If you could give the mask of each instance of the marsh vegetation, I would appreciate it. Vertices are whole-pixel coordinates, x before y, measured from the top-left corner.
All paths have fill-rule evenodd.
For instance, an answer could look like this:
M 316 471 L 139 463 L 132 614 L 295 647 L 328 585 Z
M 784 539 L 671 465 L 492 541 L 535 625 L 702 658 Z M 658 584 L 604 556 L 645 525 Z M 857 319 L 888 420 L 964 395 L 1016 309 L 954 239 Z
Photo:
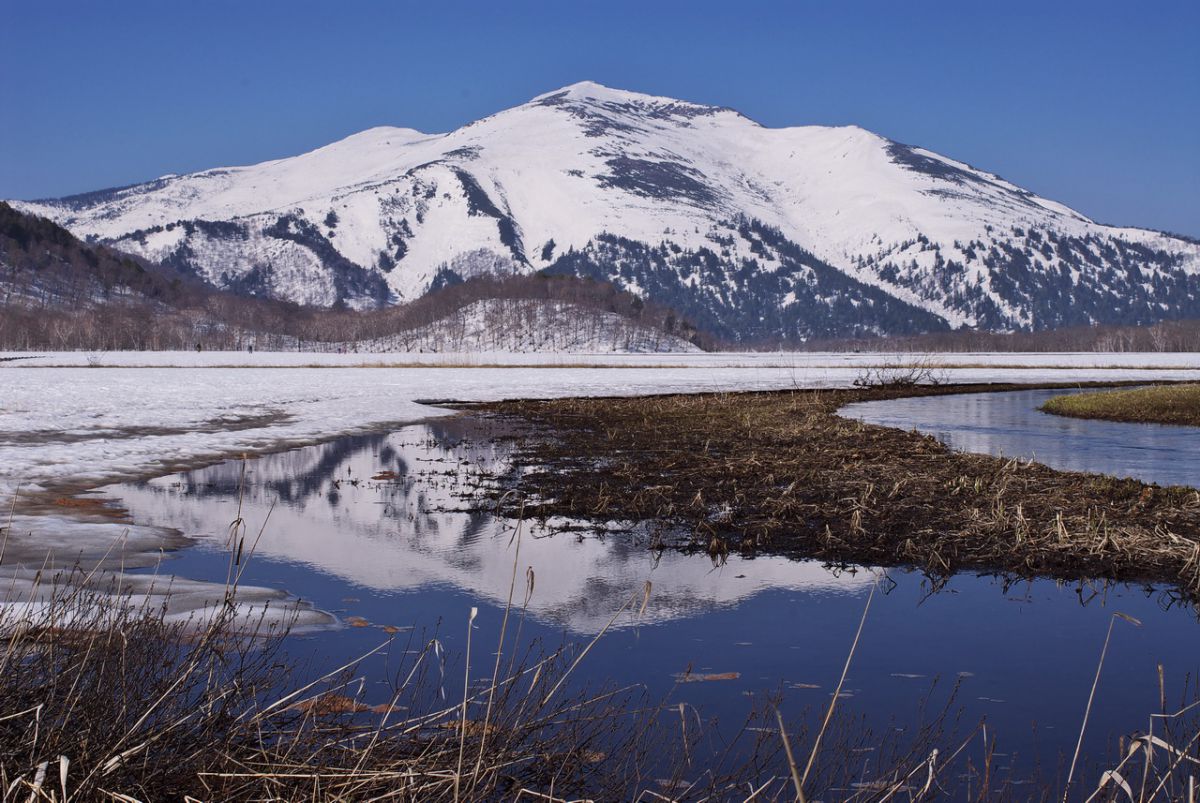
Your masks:
M 1041 408 L 1046 412 L 1058 415 L 1114 421 L 1200 426 L 1200 384 L 1160 385 L 1149 387 L 1117 390 L 1056 397 L 1047 401 Z
M 1195 558 L 1200 527 L 1200 491 L 1182 487 L 1162 487 L 1100 475 L 1056 471 L 1028 460 L 957 453 L 930 436 L 863 424 L 836 415 L 849 402 L 912 395 L 962 392 L 963 388 L 902 386 L 853 390 L 675 396 L 630 399 L 529 401 L 484 405 L 489 412 L 526 421 L 534 431 L 517 445 L 530 467 L 516 485 L 536 500 L 526 511 L 535 516 L 651 522 L 661 543 L 714 555 L 770 553 L 856 564 L 915 566 L 940 579 L 964 570 L 998 571 L 1024 577 L 1099 578 L 1167 583 L 1191 599 L 1200 594 L 1200 567 Z

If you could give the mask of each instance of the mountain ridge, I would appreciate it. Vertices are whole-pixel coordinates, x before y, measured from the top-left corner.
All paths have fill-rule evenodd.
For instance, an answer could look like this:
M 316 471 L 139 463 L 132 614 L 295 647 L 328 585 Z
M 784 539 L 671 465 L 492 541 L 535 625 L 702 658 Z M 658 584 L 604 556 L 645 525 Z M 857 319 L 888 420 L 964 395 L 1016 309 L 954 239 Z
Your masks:
M 633 292 L 673 307 L 734 341 L 911 333 L 941 329 L 1034 330 L 1089 323 L 1149 323 L 1165 318 L 1200 317 L 1200 243 L 1147 229 L 1107 226 L 969 164 L 853 126 L 767 128 L 734 110 L 616 89 L 585 81 L 554 90 L 444 134 L 428 134 L 407 128 L 375 127 L 301 155 L 241 167 L 221 168 L 17 206 L 55 220 L 77 234 L 177 267 L 218 286 L 309 304 L 366 307 L 411 300 L 448 281 L 543 271 L 591 276 Z
M 483 277 L 438 289 L 410 303 L 366 312 L 305 307 L 278 300 L 251 297 L 219 289 L 173 269 L 99 244 L 85 243 L 51 220 L 23 213 L 0 201 L 0 349 L 234 349 L 253 348 L 319 351 L 424 352 L 507 350 L 523 352 L 567 351 L 608 352 L 694 351 L 717 345 L 671 309 L 651 305 L 612 286 L 585 279 L 532 275 L 493 280 Z

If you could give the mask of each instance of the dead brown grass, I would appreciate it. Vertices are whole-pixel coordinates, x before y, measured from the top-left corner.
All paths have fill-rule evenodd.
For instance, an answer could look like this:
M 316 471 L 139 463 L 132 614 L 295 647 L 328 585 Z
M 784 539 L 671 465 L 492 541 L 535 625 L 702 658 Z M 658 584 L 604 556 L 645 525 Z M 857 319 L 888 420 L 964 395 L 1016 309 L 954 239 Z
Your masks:
M 390 652 L 392 684 L 367 684 L 355 661 L 312 680 L 283 652 L 284 633 L 263 630 L 248 636 L 223 616 L 199 632 L 163 620 L 161 610 L 125 605 L 118 599 L 67 591 L 28 622 L 17 608 L 0 608 L 0 801 L 58 803 L 74 800 L 349 800 L 444 801 L 536 799 L 560 801 L 588 795 L 600 800 L 630 799 L 663 778 L 687 800 L 724 799 L 752 778 L 782 787 L 762 766 L 771 764 L 775 743 L 747 730 L 737 737 L 747 749 L 705 753 L 710 763 L 698 768 L 690 761 L 708 735 L 706 727 L 680 734 L 677 716 L 635 688 L 563 688 L 582 653 L 567 645 L 549 652 L 502 635 L 487 648 L 497 650 L 492 677 L 470 676 L 470 658 L 450 659 L 436 638 L 382 643 L 361 658 Z M 449 677 L 466 668 L 468 685 L 447 695 Z
M 859 564 L 918 566 L 937 580 L 966 569 L 1078 579 L 1095 578 L 1162 582 L 1182 590 L 1190 598 L 1200 597 L 1200 492 L 1086 474 L 1055 471 L 1039 464 L 953 452 L 931 437 L 859 423 L 835 415 L 839 407 L 855 400 L 984 389 L 977 387 L 901 388 L 642 398 L 508 402 L 484 406 L 486 410 L 528 421 L 537 436 L 517 442 L 529 468 L 517 482 L 534 501 L 525 512 L 536 516 L 652 522 L 660 545 L 708 551 L 713 556 L 761 551 Z
M 79 513 L 101 516 L 118 520 L 126 520 L 128 515 L 127 510 L 115 506 L 103 499 L 87 496 L 60 496 L 53 499 L 50 504 L 56 507 L 68 508 Z

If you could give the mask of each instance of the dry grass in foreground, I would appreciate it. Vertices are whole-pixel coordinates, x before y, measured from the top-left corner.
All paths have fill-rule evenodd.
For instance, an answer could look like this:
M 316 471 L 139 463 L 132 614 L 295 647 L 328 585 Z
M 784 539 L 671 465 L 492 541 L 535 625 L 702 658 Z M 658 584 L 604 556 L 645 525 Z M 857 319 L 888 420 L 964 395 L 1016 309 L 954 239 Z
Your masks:
M 546 652 L 520 638 L 533 583 L 528 575 L 522 604 L 517 587 L 520 531 L 514 537 L 513 585 L 497 637 L 472 636 L 475 608 L 466 616 L 466 650 L 459 664 L 449 659 L 437 638 L 387 643 L 332 672 L 304 681 L 284 651 L 284 632 L 248 631 L 232 617 L 237 584 L 227 588 L 229 616 L 206 618 L 202 627 L 164 623 L 163 612 L 68 587 L 36 616 L 19 604 L 0 607 L 0 803 L 186 801 L 580 801 L 882 801 L 1060 799 L 1164 801 L 1193 798 L 1198 702 L 1177 711 L 1152 716 L 1149 732 L 1123 740 L 1114 761 L 1101 764 L 1075 750 L 1067 772 L 1047 781 L 1005 763 L 1002 741 L 982 723 L 960 733 L 955 712 L 956 688 L 930 706 L 937 684 L 921 702 L 915 721 L 874 733 L 839 701 L 875 594 L 869 595 L 842 671 L 827 702 L 798 724 L 786 724 L 776 696 L 762 700 L 738 731 L 720 733 L 691 704 L 650 701 L 639 688 L 584 690 L 570 677 L 608 628 L 587 643 Z M 389 687 L 368 684 L 357 663 L 386 649 L 395 662 Z M 612 619 L 644 607 L 652 591 L 649 582 L 617 609 Z M 1081 747 L 1096 698 L 1094 686 L 1078 733 Z M 1110 626 L 1096 671 L 1098 681 L 1113 632 Z
M 983 723 L 960 729 L 955 710 L 957 689 L 920 699 L 917 721 L 873 732 L 839 700 L 872 604 L 869 596 L 842 672 L 826 702 L 797 724 L 786 724 L 776 697 L 763 700 L 737 732 L 723 736 L 690 704 L 651 703 L 634 688 L 588 693 L 565 683 L 595 642 L 547 653 L 517 648 L 522 612 L 514 606 L 500 627 L 498 652 L 479 644 L 474 668 L 470 640 L 461 666 L 449 660 L 437 640 L 394 644 L 395 682 L 386 692 L 370 689 L 354 664 L 303 683 L 281 649 L 283 633 L 250 637 L 220 619 L 200 631 L 164 624 L 160 615 L 70 593 L 35 627 L 0 618 L 0 802 L 29 803 L 180 801 L 521 801 L 551 803 L 620 800 L 653 802 L 762 801 L 1096 800 L 1164 801 L 1193 800 L 1200 732 L 1197 697 L 1152 715 L 1148 731 L 1121 740 L 1111 761 L 1081 753 L 1090 713 L 1105 704 L 1094 685 L 1080 724 L 1078 747 L 1045 779 L 1037 766 L 1014 771 L 1010 742 Z M 1111 625 L 1095 673 L 1098 682 L 1112 636 Z M 639 591 L 620 610 L 640 605 L 646 596 Z M 454 677 L 470 679 L 464 689 L 454 686 Z
M 19 606 L 0 609 L 0 801 L 314 800 L 558 800 L 583 794 L 600 799 L 624 799 L 630 791 L 664 782 L 688 800 L 717 793 L 755 772 L 731 754 L 718 754 L 702 769 L 689 764 L 705 729 L 680 736 L 677 712 L 670 728 L 659 726 L 660 711 L 631 688 L 585 693 L 567 683 L 579 656 L 566 648 L 545 653 L 515 646 L 519 612 L 499 637 L 455 666 L 437 640 L 380 644 L 395 663 L 390 689 L 369 688 L 354 663 L 306 682 L 282 650 L 284 633 L 247 633 L 224 616 L 198 629 L 165 623 L 160 611 L 124 606 L 116 599 L 71 590 L 33 618 Z M 778 738 L 763 733 L 745 754 L 769 762 L 778 751 Z
M 1100 392 L 1068 395 L 1051 398 L 1040 408 L 1045 412 L 1064 416 L 1115 421 L 1200 426 L 1200 384 L 1168 385 Z
M 520 641 L 524 605 L 509 606 L 496 641 L 479 634 L 458 663 L 448 657 L 437 639 L 381 644 L 395 662 L 390 689 L 367 683 L 354 662 L 306 683 L 283 651 L 284 633 L 247 633 L 220 616 L 199 630 L 164 623 L 160 611 L 124 606 L 111 597 L 68 591 L 35 620 L 0 607 L 0 802 L 63 803 L 70 801 L 478 801 L 769 801 L 813 799 L 920 801 L 967 782 L 1005 788 L 1004 774 L 968 761 L 979 727 L 964 736 L 952 734 L 954 694 L 910 728 L 874 734 L 836 708 L 835 693 L 818 727 L 786 726 L 774 698 L 765 699 L 740 728 L 719 734 L 693 705 L 653 703 L 639 687 L 585 691 L 569 679 L 604 631 L 589 643 L 546 652 Z M 649 586 L 630 597 L 617 614 L 643 606 Z M 470 635 L 475 610 L 463 624 Z
M 638 398 L 523 401 L 484 405 L 482 409 L 530 422 L 535 435 L 517 442 L 527 469 L 515 483 L 537 502 L 525 508 L 533 516 L 650 522 L 664 545 L 704 550 L 715 556 L 758 551 L 868 565 L 913 565 L 940 579 L 960 570 L 999 571 L 1018 575 L 1162 582 L 1195 599 L 1200 593 L 1200 491 L 1062 471 L 1027 462 L 956 453 L 929 436 L 864 424 L 837 416 L 839 407 L 858 400 L 987 389 L 976 387 L 894 388 Z

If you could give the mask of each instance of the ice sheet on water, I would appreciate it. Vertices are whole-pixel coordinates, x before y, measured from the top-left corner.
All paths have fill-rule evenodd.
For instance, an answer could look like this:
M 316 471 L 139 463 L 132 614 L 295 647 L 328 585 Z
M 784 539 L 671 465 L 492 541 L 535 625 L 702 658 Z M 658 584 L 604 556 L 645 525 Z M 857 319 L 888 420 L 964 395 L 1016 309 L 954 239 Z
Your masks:
M 0 555 L 0 564 L 33 567 L 49 566 L 59 568 L 77 566 L 87 570 L 99 567 L 132 569 L 153 566 L 160 560 L 163 552 L 187 545 L 191 541 L 174 531 L 163 527 L 147 526 L 119 521 L 98 521 L 89 518 L 58 515 L 31 515 L 19 514 L 0 520 L 0 541 L 4 542 Z
M 40 626 L 70 627 L 81 624 L 95 625 L 94 606 L 115 619 L 124 611 L 160 617 L 163 622 L 193 630 L 203 629 L 219 617 L 228 615 L 230 632 L 262 636 L 330 625 L 335 621 L 332 616 L 290 596 L 282 590 L 250 586 L 237 588 L 230 597 L 225 584 L 190 580 L 171 575 L 135 574 L 103 570 L 92 572 L 69 569 L 50 572 L 18 567 L 0 568 L 0 632 L 23 626 Z M 84 605 L 63 602 L 77 592 Z

